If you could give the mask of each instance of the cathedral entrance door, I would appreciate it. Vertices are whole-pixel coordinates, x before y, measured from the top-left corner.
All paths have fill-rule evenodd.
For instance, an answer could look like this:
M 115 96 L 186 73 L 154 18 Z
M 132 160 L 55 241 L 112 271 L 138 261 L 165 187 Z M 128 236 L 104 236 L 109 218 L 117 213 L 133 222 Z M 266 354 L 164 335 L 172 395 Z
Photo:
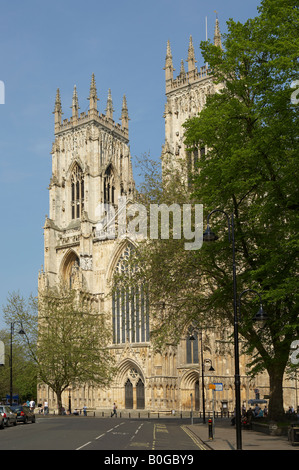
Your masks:
M 125 408 L 128 409 L 133 409 L 133 386 L 129 378 L 125 384 Z
M 137 399 L 137 409 L 144 409 L 145 407 L 145 402 L 144 389 L 144 385 L 141 379 L 139 379 L 136 385 Z

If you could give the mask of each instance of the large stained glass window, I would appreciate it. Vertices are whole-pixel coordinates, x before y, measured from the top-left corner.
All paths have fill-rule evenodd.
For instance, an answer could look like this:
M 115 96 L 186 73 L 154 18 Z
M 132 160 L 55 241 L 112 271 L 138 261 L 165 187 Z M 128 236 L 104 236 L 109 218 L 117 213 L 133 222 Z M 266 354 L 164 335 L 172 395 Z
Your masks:
M 137 287 L 123 288 L 119 288 L 114 292 L 112 300 L 112 315 L 113 337 L 113 344 L 132 343 L 140 343 L 149 341 L 149 308 L 146 290 L 143 286 L 135 286 Z M 128 259 L 130 255 L 131 250 L 134 249 L 131 245 L 128 245 L 122 254 L 117 264 L 116 268 L 117 273 L 122 273 L 129 269 Z

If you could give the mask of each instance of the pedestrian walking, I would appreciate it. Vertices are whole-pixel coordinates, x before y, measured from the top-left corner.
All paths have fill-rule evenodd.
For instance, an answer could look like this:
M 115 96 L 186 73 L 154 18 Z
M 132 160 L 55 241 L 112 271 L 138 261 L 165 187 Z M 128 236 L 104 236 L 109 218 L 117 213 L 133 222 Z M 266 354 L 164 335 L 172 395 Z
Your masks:
M 85 403 L 83 407 L 83 412 L 84 416 L 87 416 L 87 407 Z
M 48 413 L 48 403 L 46 400 L 44 403 L 44 409 L 43 407 L 44 411 L 44 415 L 47 415 Z
M 117 418 L 117 407 L 115 403 L 113 405 L 113 410 L 111 414 L 111 418 L 112 417 L 115 415 Z

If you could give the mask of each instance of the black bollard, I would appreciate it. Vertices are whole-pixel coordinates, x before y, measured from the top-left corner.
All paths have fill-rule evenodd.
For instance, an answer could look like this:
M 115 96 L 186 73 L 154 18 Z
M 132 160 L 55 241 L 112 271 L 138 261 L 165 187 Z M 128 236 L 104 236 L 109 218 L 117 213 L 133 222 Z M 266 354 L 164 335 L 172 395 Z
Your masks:
M 209 419 L 208 422 L 209 438 L 211 440 L 213 440 L 213 424 L 212 419 Z

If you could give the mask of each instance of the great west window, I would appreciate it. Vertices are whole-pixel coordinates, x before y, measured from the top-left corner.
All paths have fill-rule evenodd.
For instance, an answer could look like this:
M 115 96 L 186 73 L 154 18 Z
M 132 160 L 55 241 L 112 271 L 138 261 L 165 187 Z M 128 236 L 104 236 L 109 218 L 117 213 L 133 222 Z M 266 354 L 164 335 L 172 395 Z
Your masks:
M 119 288 L 114 292 L 112 300 L 112 314 L 113 336 L 113 344 L 119 344 L 128 342 L 132 343 L 149 342 L 149 311 L 148 300 L 146 290 L 143 286 L 134 286 L 136 287 L 124 288 Z M 130 254 L 131 246 L 128 246 L 124 251 L 117 264 L 116 269 L 117 273 L 121 273 L 128 269 L 128 258 Z

